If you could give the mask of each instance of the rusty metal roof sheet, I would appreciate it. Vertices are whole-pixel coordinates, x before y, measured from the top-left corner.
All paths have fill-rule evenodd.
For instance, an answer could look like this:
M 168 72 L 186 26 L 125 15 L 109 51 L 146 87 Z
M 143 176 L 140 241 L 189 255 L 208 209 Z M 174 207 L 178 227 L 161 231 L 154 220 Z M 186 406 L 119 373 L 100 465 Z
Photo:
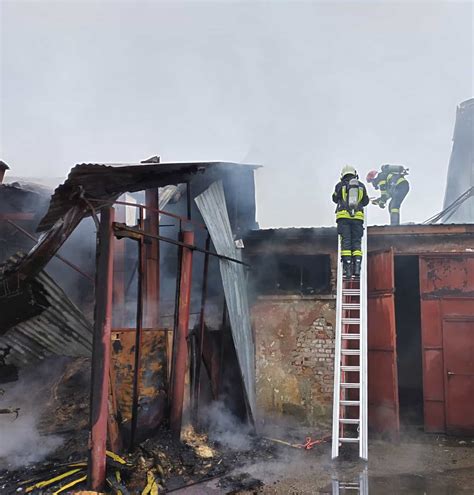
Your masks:
M 8 346 L 11 350 L 7 358 L 7 363 L 19 366 L 36 362 L 53 355 L 70 356 L 89 356 L 92 348 L 92 326 L 83 314 L 71 301 L 60 287 L 45 272 L 41 272 L 35 280 L 42 287 L 42 294 L 46 300 L 45 308 L 40 314 L 26 320 L 9 329 L 4 335 L 0 336 L 0 347 L 4 348 Z M 21 312 L 23 308 L 19 307 L 17 311 Z
M 260 167 L 256 165 L 250 165 L 227 162 L 197 162 L 179 163 L 170 163 L 146 164 L 139 163 L 119 164 L 79 164 L 72 168 L 66 181 L 56 189 L 51 199 L 49 210 L 38 226 L 38 232 L 47 230 L 77 202 L 79 195 L 88 200 L 101 200 L 105 203 L 116 200 L 122 193 L 139 191 L 145 189 L 186 182 L 195 174 L 205 172 L 221 172 L 226 169 L 234 167 L 249 167 L 254 169 Z M 95 203 L 95 207 L 99 208 L 103 205 Z

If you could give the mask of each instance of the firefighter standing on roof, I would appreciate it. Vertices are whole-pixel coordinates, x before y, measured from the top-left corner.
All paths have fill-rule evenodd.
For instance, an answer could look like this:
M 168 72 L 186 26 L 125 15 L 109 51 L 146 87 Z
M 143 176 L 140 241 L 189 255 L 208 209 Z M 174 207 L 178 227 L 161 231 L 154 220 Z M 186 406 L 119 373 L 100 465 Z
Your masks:
M 335 190 L 332 196 L 333 201 L 337 204 L 336 211 L 336 217 L 338 233 L 341 237 L 341 256 L 343 264 L 344 276 L 347 278 L 360 276 L 362 257 L 362 239 L 364 228 L 363 224 L 364 220 L 364 207 L 370 202 L 364 184 L 358 180 L 358 176 L 354 167 L 350 166 L 346 166 L 342 169 L 340 182 L 335 186 Z
M 383 209 L 389 199 L 390 225 L 400 225 L 400 208 L 402 203 L 409 191 L 409 183 L 405 177 L 408 173 L 408 169 L 400 165 L 388 165 L 382 165 L 380 173 L 374 170 L 369 172 L 366 179 L 368 183 L 372 183 L 375 189 L 381 191 L 381 196 L 371 202 Z

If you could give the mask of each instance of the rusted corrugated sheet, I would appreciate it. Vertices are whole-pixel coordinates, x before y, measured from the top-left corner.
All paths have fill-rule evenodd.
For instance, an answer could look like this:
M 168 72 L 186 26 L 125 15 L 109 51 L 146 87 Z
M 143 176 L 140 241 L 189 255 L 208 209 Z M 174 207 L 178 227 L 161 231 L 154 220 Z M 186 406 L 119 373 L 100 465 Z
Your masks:
M 248 300 L 246 279 L 243 265 L 226 260 L 220 259 L 220 267 L 224 290 L 230 321 L 233 339 L 240 367 L 251 415 L 256 419 L 255 366 L 255 346 L 252 333 Z M 222 182 L 218 181 L 213 183 L 210 187 L 195 199 L 197 205 L 206 224 L 217 253 L 232 258 L 241 260 L 241 251 L 235 245 L 228 215 Z
M 127 164 L 78 164 L 71 170 L 65 183 L 59 186 L 53 194 L 48 212 L 38 226 L 38 231 L 44 231 L 52 227 L 57 220 L 63 217 L 70 208 L 78 202 L 79 196 L 89 200 L 101 200 L 105 202 L 114 201 L 122 194 L 126 192 L 134 192 L 146 189 L 185 182 L 189 180 L 193 175 L 213 169 L 222 169 L 239 166 L 257 168 L 255 165 L 247 165 L 225 162 L 189 162 L 191 163 Z M 94 203 L 95 209 L 99 209 L 104 205 L 100 203 Z
M 11 351 L 7 359 L 7 363 L 19 366 L 36 362 L 53 355 L 68 356 L 89 356 L 92 348 L 92 326 L 82 313 L 70 300 L 61 288 L 45 272 L 41 272 L 34 281 L 40 285 L 47 307 L 39 314 L 13 327 L 0 337 L 0 347 L 10 347 Z M 22 311 L 22 307 L 18 307 L 18 312 Z

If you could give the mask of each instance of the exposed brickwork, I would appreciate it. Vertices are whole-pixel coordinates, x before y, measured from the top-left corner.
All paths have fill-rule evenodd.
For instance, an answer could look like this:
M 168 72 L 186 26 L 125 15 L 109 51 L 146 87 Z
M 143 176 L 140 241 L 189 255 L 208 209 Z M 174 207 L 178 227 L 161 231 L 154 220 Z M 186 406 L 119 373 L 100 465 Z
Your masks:
M 258 404 L 262 413 L 289 413 L 301 420 L 313 425 L 329 424 L 331 419 L 334 348 L 335 300 L 311 299 L 294 297 L 289 299 L 279 298 L 256 301 L 252 313 L 256 337 L 257 395 Z
M 322 395 L 321 399 L 327 401 L 332 399 L 333 374 L 334 358 L 334 332 L 333 325 L 323 317 L 316 319 L 308 330 L 300 332 L 297 339 L 296 349 L 292 353 L 292 361 L 295 371 L 298 375 L 313 375 L 319 383 L 319 390 Z

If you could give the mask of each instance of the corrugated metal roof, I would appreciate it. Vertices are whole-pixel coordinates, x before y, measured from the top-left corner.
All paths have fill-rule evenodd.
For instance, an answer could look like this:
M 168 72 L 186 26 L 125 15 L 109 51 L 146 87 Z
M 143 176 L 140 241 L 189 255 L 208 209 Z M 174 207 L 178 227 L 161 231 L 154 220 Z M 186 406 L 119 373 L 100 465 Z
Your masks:
M 251 328 L 246 279 L 243 265 L 231 261 L 220 259 L 219 262 L 234 344 L 242 375 L 249 406 L 253 419 L 256 418 L 255 365 L 255 346 Z M 236 248 L 227 211 L 222 181 L 213 183 L 207 190 L 194 199 L 206 224 L 217 253 L 232 258 L 242 260 L 241 250 Z
M 148 164 L 137 163 L 125 164 L 79 164 L 72 168 L 65 183 L 59 186 L 53 194 L 48 212 L 40 223 L 37 230 L 41 232 L 47 230 L 73 206 L 78 203 L 78 195 L 90 200 L 101 200 L 105 203 L 116 200 L 122 193 L 139 191 L 144 189 L 163 186 L 188 181 L 193 175 L 212 169 L 224 169 L 232 167 L 245 167 L 258 168 L 258 165 L 247 165 L 228 162 L 191 162 L 187 163 L 170 163 Z M 102 207 L 101 203 L 93 205 L 98 209 Z
M 92 326 L 83 314 L 71 301 L 60 287 L 45 272 L 41 272 L 35 279 L 42 286 L 43 294 L 49 305 L 42 313 L 19 324 L 8 330 L 4 335 L 0 336 L 0 347 L 10 346 L 11 350 L 6 362 L 20 366 L 36 362 L 53 355 L 68 356 L 89 356 L 92 349 Z M 19 312 L 23 308 L 18 308 Z

